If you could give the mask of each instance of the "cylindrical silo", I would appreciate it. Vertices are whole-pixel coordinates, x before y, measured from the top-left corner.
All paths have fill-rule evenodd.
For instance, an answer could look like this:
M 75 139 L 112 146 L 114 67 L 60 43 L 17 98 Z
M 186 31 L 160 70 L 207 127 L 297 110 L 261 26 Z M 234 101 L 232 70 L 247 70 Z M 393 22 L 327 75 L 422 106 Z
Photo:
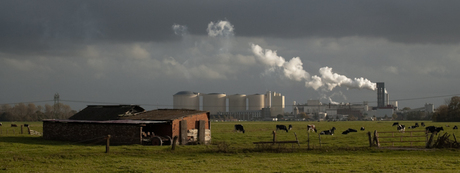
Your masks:
M 173 95 L 173 108 L 176 109 L 192 109 L 199 110 L 199 99 L 198 95 L 200 94 L 194 92 L 188 91 L 181 91 Z
M 205 111 L 209 111 L 211 115 L 214 115 L 218 112 L 226 112 L 226 94 L 220 93 L 212 93 L 208 94 L 202 94 L 203 98 L 203 110 Z
M 246 95 L 242 94 L 234 94 L 236 95 L 231 95 L 227 96 L 229 103 L 229 112 L 241 111 L 245 111 L 246 109 Z
M 247 96 L 248 100 L 248 110 L 262 110 L 260 109 L 264 108 L 264 104 L 265 100 L 264 99 L 264 95 L 262 94 L 252 94 L 254 95 L 249 95 Z

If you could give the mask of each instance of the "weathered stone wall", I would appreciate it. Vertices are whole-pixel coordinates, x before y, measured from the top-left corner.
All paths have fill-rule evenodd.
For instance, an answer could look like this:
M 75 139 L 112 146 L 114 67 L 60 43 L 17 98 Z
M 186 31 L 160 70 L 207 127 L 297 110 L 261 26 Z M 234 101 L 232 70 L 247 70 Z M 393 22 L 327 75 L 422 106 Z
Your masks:
M 141 128 L 139 125 L 129 124 L 115 124 L 93 123 L 71 123 L 49 122 L 45 121 L 43 124 L 43 138 L 50 140 L 60 140 L 65 141 L 78 142 L 88 140 L 87 143 L 95 142 L 95 140 L 90 140 L 92 139 L 105 137 L 111 134 L 110 143 L 115 145 L 120 144 L 141 144 Z

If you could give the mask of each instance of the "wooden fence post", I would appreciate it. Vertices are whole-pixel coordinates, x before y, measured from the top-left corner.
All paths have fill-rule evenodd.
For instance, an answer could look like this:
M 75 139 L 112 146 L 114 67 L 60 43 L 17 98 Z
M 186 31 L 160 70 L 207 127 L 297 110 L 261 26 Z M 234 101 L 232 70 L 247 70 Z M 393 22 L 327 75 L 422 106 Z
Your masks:
M 318 134 L 319 138 L 319 144 L 321 148 L 321 136 L 322 135 Z
M 375 130 L 374 133 L 374 140 L 376 143 L 377 147 L 380 147 L 380 143 L 379 142 L 377 130 Z
M 106 153 L 109 153 L 110 141 L 111 135 L 108 135 L 106 139 L 107 139 L 106 144 Z
M 311 133 L 307 133 L 308 135 L 308 142 L 307 140 L 308 145 L 308 149 L 310 149 L 310 135 L 309 134 Z
M 371 148 L 373 146 L 372 141 L 371 133 L 369 130 L 367 134 L 368 134 L 369 144 Z
M 427 143 L 426 144 L 426 148 L 430 148 L 430 146 L 432 142 L 433 138 L 435 134 L 433 133 L 432 133 Z
M 175 150 L 176 145 L 178 137 L 179 136 L 174 136 L 171 150 Z
M 273 131 L 273 144 L 277 143 L 276 142 L 276 131 Z
M 455 134 L 453 132 L 453 136 L 454 138 L 456 144 L 457 142 L 457 140 Z
M 294 133 L 298 146 L 300 147 L 299 141 L 295 132 Z

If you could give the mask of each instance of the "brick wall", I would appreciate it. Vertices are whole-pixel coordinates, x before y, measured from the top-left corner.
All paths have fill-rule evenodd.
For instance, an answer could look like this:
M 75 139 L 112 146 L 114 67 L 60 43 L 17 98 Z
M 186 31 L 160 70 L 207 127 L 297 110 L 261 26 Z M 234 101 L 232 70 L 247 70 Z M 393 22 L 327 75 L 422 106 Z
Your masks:
M 48 122 L 44 121 L 43 124 L 43 138 L 50 140 L 59 140 L 77 142 L 97 138 L 106 136 L 110 134 L 111 136 L 110 143 L 115 145 L 118 144 L 140 144 L 141 136 L 141 128 L 139 125 L 131 124 L 115 124 L 81 123 L 70 123 Z M 96 142 L 94 141 L 88 141 L 87 143 Z
M 187 130 L 192 129 L 198 129 L 198 121 L 202 120 L 206 121 L 205 129 L 210 129 L 209 124 L 210 126 L 208 116 L 206 113 L 202 113 L 204 114 L 201 114 L 185 117 L 181 119 L 177 119 L 173 120 L 172 126 L 173 130 L 173 136 L 179 136 L 180 132 L 180 121 L 185 120 L 187 121 Z

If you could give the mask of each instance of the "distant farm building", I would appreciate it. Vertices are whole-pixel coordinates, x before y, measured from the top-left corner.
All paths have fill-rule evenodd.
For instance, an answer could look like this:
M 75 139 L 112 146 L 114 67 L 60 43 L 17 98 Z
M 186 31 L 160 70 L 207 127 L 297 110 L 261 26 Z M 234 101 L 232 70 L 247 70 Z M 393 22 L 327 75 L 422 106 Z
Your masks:
M 170 144 L 175 135 L 178 137 L 178 143 L 183 145 L 187 144 L 196 143 L 205 144 L 210 142 L 211 138 L 210 129 L 209 112 L 186 109 L 162 109 L 147 111 L 137 105 L 90 105 L 67 120 L 61 120 L 51 119 L 43 120 L 43 138 L 51 140 L 59 140 L 75 142 L 83 142 L 111 135 L 110 144 L 159 144 L 158 142 L 165 144 Z

